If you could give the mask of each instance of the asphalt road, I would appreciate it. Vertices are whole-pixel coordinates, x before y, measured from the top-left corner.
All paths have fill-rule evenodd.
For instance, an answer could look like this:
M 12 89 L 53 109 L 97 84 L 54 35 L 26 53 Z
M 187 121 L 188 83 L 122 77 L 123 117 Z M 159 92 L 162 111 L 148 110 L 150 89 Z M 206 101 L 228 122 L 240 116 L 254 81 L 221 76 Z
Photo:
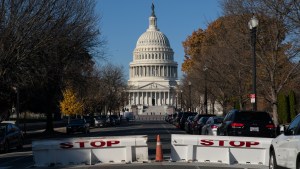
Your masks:
M 197 163 L 173 162 L 169 162 L 170 156 L 170 146 L 171 134 L 186 134 L 185 132 L 179 129 L 172 125 L 161 120 L 152 120 L 148 120 L 138 121 L 128 123 L 120 125 L 120 126 L 104 128 L 92 128 L 90 133 L 86 135 L 81 133 L 68 135 L 65 132 L 65 128 L 56 128 L 56 134 L 52 135 L 44 135 L 41 131 L 29 132 L 28 133 L 23 150 L 11 150 L 11 152 L 4 154 L 0 154 L 0 169 L 36 168 L 35 169 L 40 167 L 35 167 L 34 164 L 31 148 L 31 144 L 32 140 L 39 139 L 64 138 L 84 137 L 115 136 L 148 135 L 148 144 L 149 162 L 147 163 L 116 164 L 98 164 L 90 166 L 89 165 L 77 166 L 69 166 L 65 167 L 59 166 L 53 166 L 48 168 L 87 168 L 122 169 L 142 169 L 154 168 L 159 169 L 166 169 L 170 168 L 174 169 L 178 168 L 183 169 L 198 168 L 202 169 L 223 168 L 225 169 L 230 168 L 268 168 L 263 166 L 243 165 L 235 165 L 213 164 Z M 156 138 L 158 134 L 160 135 L 162 146 L 164 158 L 164 162 L 155 162 Z

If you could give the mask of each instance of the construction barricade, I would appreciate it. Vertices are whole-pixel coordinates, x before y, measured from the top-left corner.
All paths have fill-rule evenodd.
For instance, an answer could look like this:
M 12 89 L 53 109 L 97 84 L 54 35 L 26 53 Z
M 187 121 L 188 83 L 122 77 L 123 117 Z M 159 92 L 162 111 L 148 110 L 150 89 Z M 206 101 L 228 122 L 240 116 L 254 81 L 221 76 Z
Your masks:
M 147 136 L 121 136 L 119 137 L 91 137 L 73 138 L 63 139 L 41 140 L 37 140 L 32 142 L 32 148 L 35 166 L 45 166 L 68 165 L 72 165 L 85 164 L 90 165 L 100 163 L 123 163 L 140 162 L 144 162 L 148 161 L 148 153 Z
M 207 162 L 229 164 L 253 164 L 264 165 L 268 166 L 269 160 L 269 149 L 271 144 L 272 138 L 243 137 L 221 136 L 185 135 L 173 134 L 171 137 L 171 161 L 202 162 Z

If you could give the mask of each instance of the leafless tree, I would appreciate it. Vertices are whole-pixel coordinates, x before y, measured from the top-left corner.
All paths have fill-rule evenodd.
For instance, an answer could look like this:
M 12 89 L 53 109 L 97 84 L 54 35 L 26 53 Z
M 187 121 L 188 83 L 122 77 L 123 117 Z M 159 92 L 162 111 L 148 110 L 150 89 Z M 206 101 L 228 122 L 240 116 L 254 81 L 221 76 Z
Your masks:
M 93 58 L 91 54 L 96 52 L 95 47 L 103 46 L 103 41 L 98 38 L 100 34 L 97 27 L 98 19 L 94 14 L 95 1 L 91 0 L 1 0 L 0 7 L 0 85 L 7 86 L 15 85 L 22 89 L 26 88 L 28 91 L 33 86 L 42 90 L 45 94 L 45 101 L 49 107 L 45 108 L 47 112 L 48 116 L 47 130 L 52 131 L 52 114 L 57 108 L 60 93 L 59 92 L 66 79 L 82 77 L 89 68 L 93 67 Z M 1 94 L 6 91 L 0 91 Z
M 242 19 L 247 21 L 250 20 L 249 15 L 253 13 L 259 20 L 259 24 L 257 36 L 257 50 L 256 54 L 258 59 L 258 85 L 260 94 L 259 98 L 263 98 L 269 102 L 272 108 L 273 117 L 276 125 L 278 124 L 277 105 L 277 99 L 278 93 L 299 77 L 299 71 L 297 71 L 299 67 L 299 38 L 293 38 L 299 30 L 299 26 L 297 20 L 299 21 L 299 10 L 299 0 L 293 1 L 261 0 L 223 0 L 223 7 L 225 15 L 239 15 Z

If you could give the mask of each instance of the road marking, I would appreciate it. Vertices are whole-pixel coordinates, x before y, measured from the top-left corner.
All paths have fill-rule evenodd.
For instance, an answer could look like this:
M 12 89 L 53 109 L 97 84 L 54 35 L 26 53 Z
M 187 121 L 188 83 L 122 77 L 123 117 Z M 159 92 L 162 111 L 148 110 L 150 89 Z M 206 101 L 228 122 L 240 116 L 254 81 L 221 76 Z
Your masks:
M 15 157 L 23 155 L 21 156 L 25 155 L 30 156 L 32 155 L 32 151 L 28 151 L 26 152 L 13 152 L 4 154 L 0 154 L 0 157 Z

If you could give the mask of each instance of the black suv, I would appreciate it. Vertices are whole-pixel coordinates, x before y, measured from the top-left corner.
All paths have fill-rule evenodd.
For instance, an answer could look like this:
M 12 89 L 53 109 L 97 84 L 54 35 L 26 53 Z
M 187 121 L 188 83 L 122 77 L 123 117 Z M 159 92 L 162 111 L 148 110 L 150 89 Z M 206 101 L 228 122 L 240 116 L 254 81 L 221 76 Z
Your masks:
M 270 116 L 267 112 L 261 111 L 249 111 L 231 110 L 225 117 L 222 124 L 221 125 L 218 129 L 217 133 L 218 135 L 229 136 L 237 136 L 258 137 L 265 137 L 272 138 L 276 137 L 276 129 L 274 124 Z

